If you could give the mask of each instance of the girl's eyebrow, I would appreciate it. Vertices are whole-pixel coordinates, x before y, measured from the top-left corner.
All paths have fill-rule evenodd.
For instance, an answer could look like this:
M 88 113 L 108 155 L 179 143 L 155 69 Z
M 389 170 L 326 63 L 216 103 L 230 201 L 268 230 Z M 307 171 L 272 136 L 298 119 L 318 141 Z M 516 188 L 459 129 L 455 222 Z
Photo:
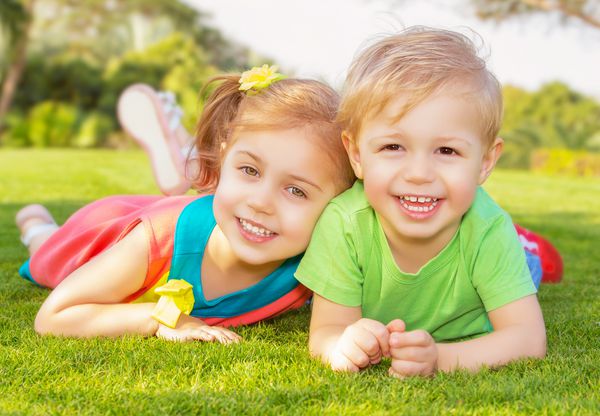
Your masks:
M 289 177 L 297 181 L 302 182 L 311 186 L 317 189 L 323 193 L 323 189 L 314 182 L 304 177 L 292 174 L 290 174 Z M 249 151 L 245 150 L 240 150 L 236 153 L 246 155 L 255 160 L 259 164 L 263 163 L 263 160 L 257 155 Z

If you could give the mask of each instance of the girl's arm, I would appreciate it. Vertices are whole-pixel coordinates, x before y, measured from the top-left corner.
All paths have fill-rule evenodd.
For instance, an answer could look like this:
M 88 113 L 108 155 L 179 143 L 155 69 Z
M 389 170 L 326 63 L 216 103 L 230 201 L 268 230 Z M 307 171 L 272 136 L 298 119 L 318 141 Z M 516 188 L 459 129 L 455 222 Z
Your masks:
M 489 317 L 494 329 L 492 333 L 473 340 L 453 343 L 435 343 L 430 334 L 423 330 L 403 332 L 393 332 L 390 336 L 390 343 L 392 362 L 390 373 L 399 376 L 430 375 L 437 370 L 446 372 L 461 368 L 475 371 L 485 365 L 494 367 L 499 366 L 520 358 L 532 357 L 543 358 L 546 352 L 546 333 L 542 313 L 535 295 L 530 295 L 489 312 Z
M 494 332 L 476 339 L 455 343 L 438 343 L 438 369 L 442 371 L 449 371 L 459 368 L 475 370 L 484 365 L 497 366 L 505 364 L 516 359 L 530 357 L 543 358 L 546 353 L 546 332 L 542 313 L 536 295 L 530 295 L 489 312 L 489 316 Z
M 158 328 L 158 322 L 150 316 L 156 303 L 146 303 L 134 304 L 122 303 L 125 298 L 142 287 L 146 275 L 149 248 L 143 224 L 139 224 L 130 233 L 117 243 L 98 255 L 66 277 L 50 294 L 41 307 L 35 321 L 35 329 L 38 333 L 80 337 L 105 336 L 116 336 L 127 334 L 154 335 Z
M 334 370 L 351 371 L 357 371 L 372 364 L 377 364 L 383 356 L 389 356 L 388 337 L 388 330 L 385 325 L 378 321 L 362 318 L 361 307 L 350 307 L 341 305 L 328 300 L 314 293 L 310 326 L 309 347 L 312 356 L 320 357 L 323 362 L 330 365 Z
M 199 340 L 206 341 L 217 341 L 223 343 L 237 342 L 240 338 L 237 334 L 225 328 L 209 326 L 199 319 L 182 314 L 175 329 L 169 328 L 157 322 L 151 315 L 156 303 L 141 303 L 137 304 L 123 303 L 123 299 L 141 288 L 146 277 L 149 248 L 143 224 L 138 224 L 127 236 L 110 248 L 95 257 L 72 273 L 54 289 L 39 310 L 35 322 L 35 328 L 38 333 L 80 337 L 107 336 L 113 337 L 127 334 L 156 335 L 162 338 L 177 341 Z

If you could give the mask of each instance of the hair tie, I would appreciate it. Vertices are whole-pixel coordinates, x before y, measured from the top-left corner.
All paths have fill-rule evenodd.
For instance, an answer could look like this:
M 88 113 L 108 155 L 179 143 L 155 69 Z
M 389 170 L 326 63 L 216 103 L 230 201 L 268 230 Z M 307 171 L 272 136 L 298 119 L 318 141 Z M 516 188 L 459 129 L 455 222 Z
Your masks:
M 254 95 L 258 93 L 262 90 L 269 87 L 272 84 L 287 77 L 286 76 L 277 72 L 278 66 L 270 66 L 265 64 L 260 67 L 254 67 L 251 69 L 242 73 L 239 81 L 240 85 L 239 90 L 244 92 L 248 95 Z

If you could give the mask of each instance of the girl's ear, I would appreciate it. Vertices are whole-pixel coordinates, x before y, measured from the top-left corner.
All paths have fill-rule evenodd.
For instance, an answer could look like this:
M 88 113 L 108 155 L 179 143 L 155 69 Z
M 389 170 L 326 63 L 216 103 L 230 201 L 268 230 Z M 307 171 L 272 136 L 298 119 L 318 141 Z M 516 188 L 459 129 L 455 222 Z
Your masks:
M 491 173 L 495 166 L 502 153 L 504 143 L 503 139 L 498 137 L 494 141 L 483 157 L 479 180 L 480 185 L 484 183 Z
M 359 179 L 363 179 L 363 174 L 362 167 L 360 159 L 360 154 L 358 144 L 354 138 L 346 131 L 342 131 L 342 141 L 349 158 L 350 163 L 357 178 Z

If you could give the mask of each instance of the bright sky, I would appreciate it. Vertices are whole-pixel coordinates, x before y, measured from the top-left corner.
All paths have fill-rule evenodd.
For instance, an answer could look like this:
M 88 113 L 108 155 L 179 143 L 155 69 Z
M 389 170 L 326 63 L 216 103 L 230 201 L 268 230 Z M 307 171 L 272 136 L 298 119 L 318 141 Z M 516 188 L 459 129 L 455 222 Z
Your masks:
M 500 24 L 480 21 L 475 17 L 468 0 L 423 0 L 418 2 L 403 0 L 186 0 L 212 16 L 208 21 L 231 39 L 246 45 L 261 55 L 273 58 L 284 71 L 299 76 L 323 79 L 336 87 L 341 86 L 348 66 L 357 50 L 367 41 L 378 35 L 392 32 L 405 26 L 424 25 L 456 30 L 468 34 L 468 27 L 481 35 L 489 52 L 488 64 L 501 82 L 514 84 L 531 90 L 550 80 L 561 80 L 580 92 L 600 98 L 600 31 L 575 21 L 561 26 L 556 15 L 544 15 L 533 18 L 520 18 Z

